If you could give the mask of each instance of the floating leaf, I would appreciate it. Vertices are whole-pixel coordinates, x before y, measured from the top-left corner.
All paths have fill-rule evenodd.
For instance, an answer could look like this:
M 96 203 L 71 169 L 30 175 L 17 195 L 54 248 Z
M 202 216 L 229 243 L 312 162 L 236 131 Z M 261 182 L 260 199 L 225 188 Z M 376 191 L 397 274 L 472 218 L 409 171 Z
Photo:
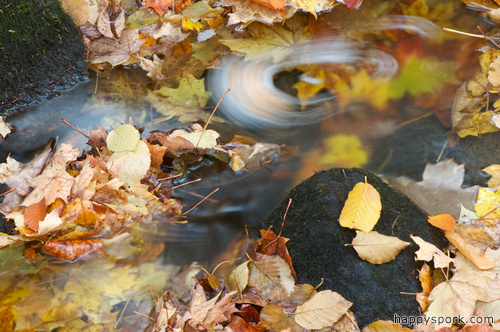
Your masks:
M 129 186 L 133 185 L 144 177 L 149 169 L 151 161 L 150 152 L 147 144 L 140 140 L 135 150 L 131 151 L 116 152 L 109 158 L 106 164 L 110 172 L 116 173 L 119 179 L 124 182 Z
M 380 196 L 376 189 L 371 184 L 360 182 L 351 190 L 343 208 L 340 217 L 339 216 L 340 225 L 344 227 L 358 229 L 364 232 L 370 232 L 380 218 L 381 204 Z
M 140 139 L 140 135 L 139 131 L 132 126 L 133 125 L 125 124 L 110 132 L 106 139 L 106 142 L 108 149 L 114 152 L 131 151 L 135 149 Z
M 338 321 L 347 311 L 351 307 L 352 303 L 343 298 L 341 295 L 330 290 L 326 290 L 318 293 L 302 305 L 297 307 L 294 318 L 297 324 L 307 329 L 322 329 L 327 327 Z
M 382 264 L 394 260 L 398 253 L 411 243 L 400 240 L 396 237 L 384 235 L 374 231 L 367 233 L 356 231 L 357 235 L 353 240 L 352 245 L 358 254 L 360 258 L 374 264 Z
M 101 253 L 105 253 L 102 244 L 99 239 L 84 239 L 82 240 L 54 241 L 47 242 L 42 248 L 42 252 L 43 251 L 60 259 L 69 261 L 73 261 L 79 257 L 92 251 L 95 251 Z

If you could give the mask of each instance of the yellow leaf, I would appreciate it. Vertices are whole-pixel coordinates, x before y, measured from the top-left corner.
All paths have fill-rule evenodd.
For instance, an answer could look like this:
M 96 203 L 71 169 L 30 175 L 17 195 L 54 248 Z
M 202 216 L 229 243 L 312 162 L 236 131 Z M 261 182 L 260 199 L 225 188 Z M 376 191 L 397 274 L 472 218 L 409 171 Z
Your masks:
M 500 165 L 495 164 L 487 167 L 482 170 L 488 173 L 492 176 L 491 178 L 488 182 L 488 187 L 492 188 L 500 186 Z
M 400 240 L 396 237 L 384 235 L 374 231 L 367 233 L 356 231 L 357 235 L 353 240 L 352 244 L 359 256 L 361 258 L 373 264 L 382 264 L 394 260 L 398 253 L 411 243 Z
M 482 270 L 486 270 L 495 267 L 495 264 L 487 255 L 480 252 L 480 249 L 466 242 L 459 234 L 454 232 L 446 231 L 445 234 L 446 238 L 466 257 L 477 267 Z
M 495 126 L 491 119 L 492 114 L 494 114 L 493 111 L 486 111 L 488 112 L 474 113 L 469 114 L 462 118 L 460 122 L 456 125 L 454 129 L 457 130 L 457 135 L 461 138 L 468 136 L 478 136 L 481 134 L 491 133 L 494 132 L 498 132 L 500 129 Z
M 381 320 L 374 322 L 369 325 L 362 330 L 364 332 L 409 332 L 413 331 L 411 329 L 402 327 L 402 325 L 394 323 L 395 322 L 389 321 L 384 321 Z
M 344 227 L 358 229 L 364 232 L 370 232 L 380 218 L 381 204 L 380 196 L 376 189 L 371 184 L 359 182 L 350 193 L 339 218 L 340 225 Z
M 358 136 L 354 135 L 347 135 L 339 134 L 325 139 L 323 143 L 328 150 L 320 157 L 320 162 L 323 166 L 348 167 L 361 167 L 368 162 L 368 154 L 363 148 L 362 143 Z
M 140 137 L 139 131 L 132 126 L 133 125 L 125 124 L 110 132 L 106 139 L 106 142 L 108 149 L 114 152 L 131 151 L 135 149 L 139 141 Z
M 322 329 L 332 325 L 340 319 L 347 311 L 351 307 L 352 303 L 343 298 L 341 295 L 330 290 L 326 290 L 315 294 L 312 298 L 307 301 L 302 305 L 298 306 L 295 312 L 294 318 L 296 323 L 307 329 Z

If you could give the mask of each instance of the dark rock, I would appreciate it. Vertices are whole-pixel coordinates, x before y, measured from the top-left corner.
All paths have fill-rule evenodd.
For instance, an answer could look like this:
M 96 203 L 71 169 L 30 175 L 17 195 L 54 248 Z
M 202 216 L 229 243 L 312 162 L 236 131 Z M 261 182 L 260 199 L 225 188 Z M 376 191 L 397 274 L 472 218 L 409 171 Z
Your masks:
M 267 229 L 271 224 L 276 232 L 280 229 L 284 213 L 290 197 L 292 202 L 287 215 L 282 235 L 291 239 L 287 244 L 300 283 L 319 285 L 324 277 L 321 289 L 332 289 L 353 303 L 352 309 L 361 327 L 379 319 L 393 320 L 394 314 L 410 316 L 419 316 L 419 306 L 413 294 L 421 291 L 417 270 L 421 268 L 423 262 L 416 262 L 414 253 L 419 247 L 410 239 L 410 234 L 418 236 L 442 249 L 448 247 L 443 232 L 427 223 L 427 216 L 405 196 L 392 189 L 377 177 L 367 171 L 359 169 L 332 169 L 318 173 L 291 190 L 289 195 L 265 221 L 261 226 Z M 373 229 L 382 234 L 394 236 L 413 244 L 401 251 L 394 261 L 380 265 L 375 265 L 360 259 L 352 246 L 346 246 L 355 236 L 355 231 L 339 226 L 338 218 L 350 191 L 357 183 L 365 181 L 365 175 L 368 183 L 374 185 L 381 197 L 382 205 L 381 218 Z
M 76 83 L 86 79 L 84 53 L 85 49 L 78 30 L 66 12 L 62 9 L 59 0 L 21 0 L 17 1 L 5 0 L 0 0 L 0 84 L 2 88 L 0 94 L 0 115 L 5 115 L 46 98 L 50 98 L 57 95 L 57 91 L 71 87 Z

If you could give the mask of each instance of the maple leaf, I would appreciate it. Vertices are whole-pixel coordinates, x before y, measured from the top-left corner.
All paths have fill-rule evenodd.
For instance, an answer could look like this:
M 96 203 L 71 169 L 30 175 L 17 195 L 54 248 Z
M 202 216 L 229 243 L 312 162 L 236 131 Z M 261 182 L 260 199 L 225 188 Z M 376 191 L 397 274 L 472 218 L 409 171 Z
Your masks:
M 382 264 L 394 260 L 397 254 L 411 243 L 403 241 L 396 237 L 383 235 L 373 231 L 367 233 L 356 231 L 356 236 L 353 240 L 352 245 L 360 257 L 361 258 L 373 264 Z
M 126 15 L 125 11 L 120 4 L 121 0 L 107 0 L 105 5 L 99 15 L 97 23 L 97 27 L 100 32 L 105 36 L 112 39 L 121 37 L 123 32 L 125 28 L 125 23 Z
M 115 40 L 104 37 L 101 37 L 92 41 L 90 45 L 91 51 L 92 51 L 90 61 L 91 63 L 95 64 L 107 62 L 114 66 L 131 62 L 137 62 L 131 56 L 137 53 L 146 40 L 140 38 L 138 30 L 132 30 L 126 29 L 119 40 Z
M 34 188 L 32 192 L 27 195 L 22 204 L 26 206 L 40 202 L 44 197 L 47 205 L 48 205 L 54 202 L 57 198 L 61 198 L 66 203 L 75 179 L 66 171 L 66 164 L 69 162 L 74 160 L 79 153 L 79 149 L 74 149 L 70 144 L 62 144 L 59 150 L 54 155 L 52 159 L 42 173 L 33 179 L 30 185 Z
M 340 226 L 362 230 L 364 232 L 370 232 L 378 221 L 380 217 L 380 212 L 382 207 L 379 193 L 377 191 L 371 184 L 360 182 L 351 190 L 339 217 Z
M 174 0 L 144 0 L 142 3 L 142 8 L 152 8 L 161 16 L 166 12 L 173 7 L 174 3 Z
M 388 182 L 394 187 L 410 198 L 421 208 L 430 215 L 435 215 L 445 213 L 449 214 L 455 218 L 458 218 L 462 204 L 471 210 L 479 187 L 475 186 L 464 189 L 462 187 L 463 177 L 465 172 L 464 165 L 458 165 L 452 160 L 445 160 L 434 165 L 430 164 L 426 165 L 423 175 L 423 180 L 419 182 L 414 181 L 404 177 L 392 178 L 387 178 Z
M 469 264 L 460 268 L 452 278 L 437 285 L 432 291 L 429 296 L 430 305 L 426 313 L 426 317 L 456 317 L 461 316 L 466 320 L 473 316 L 476 301 L 480 301 L 489 302 L 500 298 L 500 289 L 492 285 L 490 278 L 482 273 L 475 272 Z M 447 322 L 442 322 L 435 325 L 436 328 L 451 326 L 451 321 Z

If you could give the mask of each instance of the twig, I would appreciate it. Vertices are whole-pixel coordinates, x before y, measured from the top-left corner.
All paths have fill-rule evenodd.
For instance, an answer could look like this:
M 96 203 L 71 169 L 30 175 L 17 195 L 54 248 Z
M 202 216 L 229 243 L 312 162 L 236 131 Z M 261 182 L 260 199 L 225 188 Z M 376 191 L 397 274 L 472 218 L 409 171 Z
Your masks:
M 12 188 L 7 191 L 1 194 L 0 193 L 0 197 L 5 195 L 15 190 L 15 188 Z
M 85 134 L 75 127 L 69 123 L 64 119 L 61 119 L 60 121 L 69 126 L 76 131 L 88 139 L 89 139 L 89 136 Z
M 151 318 L 151 317 L 136 311 L 134 311 L 134 313 L 145 317 L 149 319 L 154 322 L 155 322 L 155 319 Z
M 216 106 L 213 111 L 208 118 L 204 126 L 201 134 L 195 147 L 196 148 L 197 148 L 203 136 L 203 135 L 207 128 L 215 112 L 218 108 L 220 104 L 225 96 L 230 90 L 229 88 L 228 88 L 221 98 Z
M 204 201 L 207 199 L 213 194 L 219 190 L 219 188 L 217 188 L 213 191 L 199 202 L 187 211 L 181 215 L 185 215 L 190 212 L 198 206 Z
M 191 184 L 197 182 L 201 181 L 201 178 L 195 180 L 193 180 L 179 185 L 174 187 L 172 187 L 172 190 L 176 189 L 185 185 Z

